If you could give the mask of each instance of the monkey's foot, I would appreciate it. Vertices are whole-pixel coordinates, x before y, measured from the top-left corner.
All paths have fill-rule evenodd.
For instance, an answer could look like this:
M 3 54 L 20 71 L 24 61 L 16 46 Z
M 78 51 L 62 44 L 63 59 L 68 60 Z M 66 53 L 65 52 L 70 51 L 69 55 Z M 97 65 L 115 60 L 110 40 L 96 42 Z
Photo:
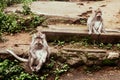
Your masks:
M 92 32 L 87 33 L 90 34 L 92 34 Z
M 101 34 L 99 33 L 101 32 L 96 32 L 97 35 Z
M 30 66 L 31 71 L 35 71 L 35 68 L 31 67 Z
M 36 67 L 34 70 L 36 72 L 37 72 L 41 69 Z
M 37 72 L 40 70 L 42 65 L 37 65 L 39 66 L 36 66 L 34 70 Z

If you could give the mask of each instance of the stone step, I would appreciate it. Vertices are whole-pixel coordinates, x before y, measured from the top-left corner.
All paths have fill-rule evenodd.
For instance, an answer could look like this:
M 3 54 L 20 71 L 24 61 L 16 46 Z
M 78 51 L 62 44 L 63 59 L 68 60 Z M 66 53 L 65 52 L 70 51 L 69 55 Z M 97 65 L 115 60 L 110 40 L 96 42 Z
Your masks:
M 85 38 L 87 38 L 91 40 L 92 41 L 94 41 L 104 43 L 116 43 L 120 42 L 120 33 L 112 32 L 113 33 L 108 32 L 108 33 L 94 34 L 90 34 L 92 35 L 88 34 L 88 31 L 84 30 L 79 31 L 78 29 L 78 31 L 74 30 L 69 30 L 65 29 L 67 30 L 53 29 L 55 30 L 51 29 L 43 29 L 42 32 L 46 34 L 48 42 L 49 41 L 59 40 L 70 41 L 80 41 L 80 39 Z

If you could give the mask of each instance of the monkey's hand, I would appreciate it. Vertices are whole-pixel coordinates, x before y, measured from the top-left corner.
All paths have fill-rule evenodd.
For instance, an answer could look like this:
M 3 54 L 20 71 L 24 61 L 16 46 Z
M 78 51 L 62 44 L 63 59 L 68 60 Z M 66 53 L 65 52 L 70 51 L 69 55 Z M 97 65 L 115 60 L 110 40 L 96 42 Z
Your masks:
M 42 34 L 41 37 L 43 39 L 47 38 L 46 37 L 45 34 Z
M 32 56 L 35 60 L 37 57 L 34 53 Z
M 30 49 L 30 53 L 33 58 L 36 59 L 37 57 L 34 53 L 34 51 L 33 53 Z

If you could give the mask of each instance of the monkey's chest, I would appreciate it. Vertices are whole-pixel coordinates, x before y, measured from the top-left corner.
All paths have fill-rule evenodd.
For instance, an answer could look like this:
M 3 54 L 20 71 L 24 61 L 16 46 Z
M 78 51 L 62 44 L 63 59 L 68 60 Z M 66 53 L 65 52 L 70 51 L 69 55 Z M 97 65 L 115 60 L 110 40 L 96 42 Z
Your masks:
M 46 59 L 47 55 L 47 51 L 45 50 L 37 50 L 36 52 L 37 60 L 42 60 L 44 62 Z
M 102 26 L 102 25 L 101 21 L 96 21 L 94 24 L 95 29 L 100 29 L 98 28 Z

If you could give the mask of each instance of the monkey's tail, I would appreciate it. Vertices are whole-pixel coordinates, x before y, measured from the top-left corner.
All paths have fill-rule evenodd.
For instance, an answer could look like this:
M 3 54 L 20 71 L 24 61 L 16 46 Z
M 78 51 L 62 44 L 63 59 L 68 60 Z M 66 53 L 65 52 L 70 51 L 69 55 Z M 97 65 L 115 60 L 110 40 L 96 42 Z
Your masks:
M 6 51 L 10 53 L 12 55 L 17 59 L 20 61 L 24 62 L 28 62 L 28 59 L 25 59 L 18 56 L 12 51 L 8 49 Z

